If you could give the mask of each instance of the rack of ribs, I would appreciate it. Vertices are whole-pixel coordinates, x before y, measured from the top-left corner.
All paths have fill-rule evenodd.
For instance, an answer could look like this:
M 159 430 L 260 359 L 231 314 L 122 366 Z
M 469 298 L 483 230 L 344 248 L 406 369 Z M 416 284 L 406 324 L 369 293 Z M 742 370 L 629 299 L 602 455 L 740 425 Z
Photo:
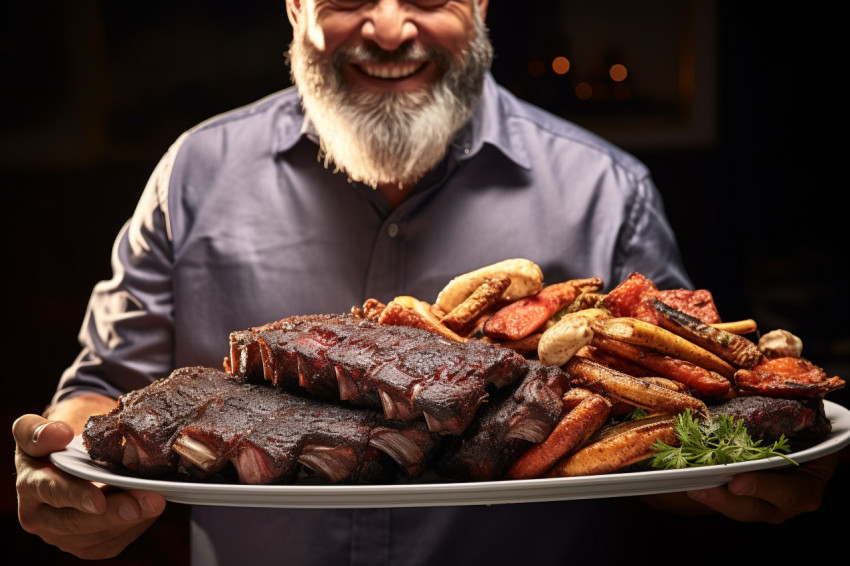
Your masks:
M 240 383 L 221 370 L 194 367 L 180 369 L 146 387 L 124 395 L 110 413 L 91 417 L 86 425 L 83 440 L 91 458 L 112 468 L 125 468 L 141 476 L 156 477 L 178 472 L 205 479 L 219 472 L 235 473 L 240 483 L 260 484 L 293 482 L 301 470 L 309 469 L 329 483 L 372 483 L 390 481 L 400 469 L 410 478 L 418 476 L 440 440 L 419 421 L 388 421 L 377 411 L 365 408 L 353 408 L 324 403 L 289 393 L 265 384 Z
M 712 414 L 725 414 L 742 421 L 750 436 L 755 440 L 762 440 L 766 442 L 774 442 L 783 435 L 790 439 L 812 440 L 819 439 L 830 433 L 833 426 L 826 415 L 822 398 L 800 399 L 790 399 L 752 395 L 742 395 L 708 407 Z
M 461 480 L 484 481 L 503 479 L 511 464 L 534 444 L 543 441 L 552 431 L 563 415 L 562 395 L 569 387 L 567 375 L 558 367 L 545 365 L 529 360 L 529 371 L 519 383 L 497 392 L 493 401 L 481 409 L 479 415 L 462 435 L 444 439 L 434 459 L 434 467 L 442 476 Z
M 381 408 L 386 419 L 401 420 L 424 418 L 430 430 L 442 434 L 459 434 L 471 423 L 479 406 L 487 399 L 490 385 L 497 389 L 515 383 L 528 372 L 528 361 L 515 351 L 480 341 L 456 342 L 418 328 L 382 325 L 350 315 L 293 317 L 230 335 L 230 356 L 224 364 L 236 379 L 248 382 L 267 381 L 285 390 L 309 394 L 316 399 L 346 401 L 353 405 Z
M 332 314 L 316 314 L 312 315 L 298 315 L 282 319 L 258 326 L 232 332 L 229 337 L 230 345 L 230 356 L 225 358 L 224 365 L 226 371 L 243 380 L 249 376 L 262 375 L 263 370 L 257 337 L 260 333 L 274 331 L 309 332 L 311 328 L 327 324 L 358 324 L 364 320 L 351 314 L 338 315 Z

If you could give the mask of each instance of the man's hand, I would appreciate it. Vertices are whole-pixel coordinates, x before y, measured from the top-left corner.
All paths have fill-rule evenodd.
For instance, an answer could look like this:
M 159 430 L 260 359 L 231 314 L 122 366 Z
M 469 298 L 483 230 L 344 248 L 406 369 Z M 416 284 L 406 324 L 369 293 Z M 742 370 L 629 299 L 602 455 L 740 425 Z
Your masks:
M 644 500 L 654 507 L 682 515 L 703 515 L 718 512 L 740 522 L 760 522 L 778 524 L 797 515 L 817 510 L 821 504 L 827 485 L 837 466 L 838 456 L 834 454 L 780 471 L 749 472 L 736 476 L 725 486 L 696 490 L 685 493 L 672 493 L 645 497 Z
M 737 475 L 725 486 L 688 492 L 690 498 L 733 519 L 744 522 L 762 522 L 776 524 L 802 513 L 813 512 L 820 506 L 826 487 L 836 468 L 838 460 L 837 455 L 833 454 L 819 459 L 804 463 L 797 467 L 777 472 L 753 472 Z
M 76 429 L 80 429 L 80 418 L 74 426 L 58 420 L 49 420 L 31 413 L 17 419 L 11 428 L 17 444 L 15 455 L 19 520 L 24 530 L 37 535 L 45 541 L 81 558 L 98 559 L 114 557 L 152 525 L 165 509 L 165 500 L 160 494 L 144 491 L 113 491 L 107 487 L 70 476 L 52 465 L 47 457 L 51 453 L 64 449 L 73 438 Z

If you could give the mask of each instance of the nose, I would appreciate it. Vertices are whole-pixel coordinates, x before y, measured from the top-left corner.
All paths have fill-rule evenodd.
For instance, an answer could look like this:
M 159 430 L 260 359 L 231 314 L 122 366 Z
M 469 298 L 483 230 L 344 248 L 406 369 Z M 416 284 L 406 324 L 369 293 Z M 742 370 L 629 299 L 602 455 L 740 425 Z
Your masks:
M 406 42 L 416 37 L 418 30 L 416 24 L 410 19 L 409 14 L 402 5 L 404 3 L 397 0 L 379 0 L 375 2 L 361 28 L 361 34 L 364 39 L 371 41 L 386 51 L 393 51 Z

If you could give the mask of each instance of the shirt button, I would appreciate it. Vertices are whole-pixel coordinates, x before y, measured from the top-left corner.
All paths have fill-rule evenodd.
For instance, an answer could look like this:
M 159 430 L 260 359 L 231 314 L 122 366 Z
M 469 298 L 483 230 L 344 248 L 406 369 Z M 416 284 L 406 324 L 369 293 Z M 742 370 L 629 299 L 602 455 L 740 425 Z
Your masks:
M 398 224 L 394 223 L 389 223 L 386 229 L 387 236 L 391 238 L 395 238 L 398 234 L 399 232 L 399 228 Z

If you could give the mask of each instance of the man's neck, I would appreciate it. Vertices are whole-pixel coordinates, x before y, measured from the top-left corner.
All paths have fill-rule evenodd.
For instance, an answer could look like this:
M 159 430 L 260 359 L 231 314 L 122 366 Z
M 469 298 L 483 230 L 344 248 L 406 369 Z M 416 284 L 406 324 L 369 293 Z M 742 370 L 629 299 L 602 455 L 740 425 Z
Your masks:
M 399 206 L 409 195 L 415 187 L 414 183 L 408 184 L 390 183 L 388 184 L 382 184 L 378 185 L 378 189 L 388 202 L 393 209 Z

